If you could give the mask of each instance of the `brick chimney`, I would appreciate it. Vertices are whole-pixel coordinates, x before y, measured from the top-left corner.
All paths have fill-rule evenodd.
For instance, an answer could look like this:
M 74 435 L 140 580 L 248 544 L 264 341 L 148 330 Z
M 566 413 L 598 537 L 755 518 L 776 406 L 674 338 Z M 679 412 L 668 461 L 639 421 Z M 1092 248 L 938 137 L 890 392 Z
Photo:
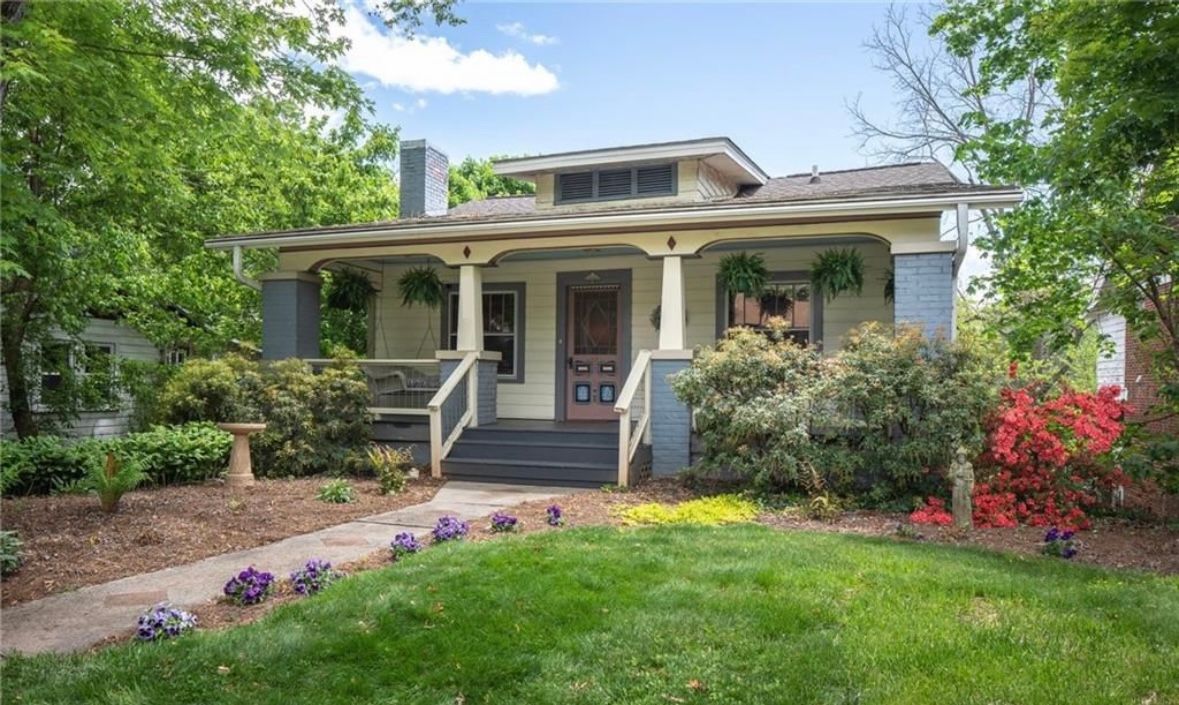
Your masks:
M 446 215 L 448 210 L 448 159 L 445 154 L 428 144 L 425 139 L 400 142 L 400 218 Z

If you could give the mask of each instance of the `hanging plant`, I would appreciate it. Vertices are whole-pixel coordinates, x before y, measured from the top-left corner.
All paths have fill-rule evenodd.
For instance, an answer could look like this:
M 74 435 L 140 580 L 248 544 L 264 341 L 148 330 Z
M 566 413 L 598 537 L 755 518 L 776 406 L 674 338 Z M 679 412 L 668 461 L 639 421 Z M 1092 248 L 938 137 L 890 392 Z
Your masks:
M 661 330 L 661 305 L 656 305 L 653 309 L 649 317 L 649 320 L 655 330 Z M 685 325 L 688 323 L 689 315 L 685 309 Z
M 423 305 L 429 308 L 439 308 L 444 301 L 444 286 L 437 272 L 433 267 L 422 266 L 413 268 L 404 273 L 398 280 L 398 287 L 403 306 Z
M 811 266 L 811 283 L 816 293 L 831 301 L 843 293 L 853 292 L 858 295 L 862 293 L 864 264 L 862 256 L 859 251 L 852 248 L 838 249 L 833 248 L 820 253 Z
M 888 268 L 884 281 L 883 296 L 887 303 L 895 303 L 895 272 L 892 268 Z
M 792 311 L 793 303 L 790 291 L 786 288 L 775 286 L 771 286 L 762 293 L 759 298 L 760 306 L 764 316 L 767 312 L 771 312 L 770 315 L 779 316 L 784 316 Z
M 742 252 L 730 254 L 721 258 L 718 268 L 719 276 L 723 285 L 730 296 L 739 293 L 749 297 L 759 296 L 765 290 L 770 276 L 762 256 L 758 254 L 750 254 Z
M 371 297 L 376 291 L 371 282 L 364 274 L 353 269 L 341 269 L 328 272 L 328 281 L 325 287 L 325 297 L 327 305 L 334 309 L 350 311 L 362 311 L 366 310 Z

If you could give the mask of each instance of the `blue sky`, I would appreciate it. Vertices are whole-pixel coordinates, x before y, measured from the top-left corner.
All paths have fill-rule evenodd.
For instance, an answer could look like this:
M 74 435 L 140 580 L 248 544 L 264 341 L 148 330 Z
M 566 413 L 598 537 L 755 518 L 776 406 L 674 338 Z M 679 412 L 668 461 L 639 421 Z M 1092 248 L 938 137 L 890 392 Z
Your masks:
M 393 36 L 369 19 L 358 4 L 350 6 L 347 33 L 354 46 L 342 63 L 364 85 L 382 121 L 401 126 L 403 138 L 427 138 L 456 161 L 465 156 L 517 155 L 717 135 L 729 135 L 772 175 L 805 171 L 814 163 L 824 170 L 862 166 L 870 162 L 859 150 L 844 103 L 861 94 L 870 114 L 888 118 L 894 111 L 892 89 L 861 45 L 885 13 L 884 3 L 771 4 L 541 4 L 463 2 L 457 9 L 468 23 L 458 27 L 424 26 L 414 39 Z

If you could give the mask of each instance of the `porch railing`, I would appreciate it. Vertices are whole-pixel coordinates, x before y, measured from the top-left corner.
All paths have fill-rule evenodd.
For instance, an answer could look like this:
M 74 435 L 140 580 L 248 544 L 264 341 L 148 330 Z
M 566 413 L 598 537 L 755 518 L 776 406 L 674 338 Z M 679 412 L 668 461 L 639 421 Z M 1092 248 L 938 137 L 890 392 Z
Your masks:
M 428 415 L 428 404 L 441 386 L 439 361 L 434 359 L 360 359 L 354 361 L 365 374 L 370 394 L 369 411 L 374 414 Z M 332 364 L 333 360 L 319 359 L 306 360 L 316 369 Z
M 618 485 L 624 487 L 629 484 L 631 463 L 640 445 L 645 442 L 650 443 L 650 420 L 652 385 L 651 380 L 651 351 L 643 350 L 637 354 L 630 372 L 614 407 L 614 411 L 619 414 Z M 635 408 L 635 398 L 641 399 L 641 407 Z
M 431 452 L 431 472 L 433 477 L 441 477 L 441 463 L 464 430 L 473 423 L 478 396 L 478 352 L 472 352 L 465 355 L 458 365 L 442 384 L 427 404 L 429 416 Z

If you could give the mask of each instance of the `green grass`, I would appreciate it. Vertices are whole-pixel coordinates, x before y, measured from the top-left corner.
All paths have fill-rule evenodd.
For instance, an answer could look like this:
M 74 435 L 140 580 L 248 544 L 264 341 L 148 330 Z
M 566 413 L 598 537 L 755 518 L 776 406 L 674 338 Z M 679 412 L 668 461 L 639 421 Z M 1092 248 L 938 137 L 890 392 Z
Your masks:
M 1 673 L 6 703 L 237 703 L 291 705 L 298 703 L 878 703 L 1179 703 L 1179 583 L 1177 579 L 1095 569 L 1042 558 L 1020 558 L 972 550 L 825 534 L 786 533 L 747 525 L 715 528 L 679 527 L 566 530 L 437 547 L 394 566 L 340 582 L 321 595 L 283 607 L 254 625 L 157 644 L 131 644 L 88 655 L 10 659 Z

